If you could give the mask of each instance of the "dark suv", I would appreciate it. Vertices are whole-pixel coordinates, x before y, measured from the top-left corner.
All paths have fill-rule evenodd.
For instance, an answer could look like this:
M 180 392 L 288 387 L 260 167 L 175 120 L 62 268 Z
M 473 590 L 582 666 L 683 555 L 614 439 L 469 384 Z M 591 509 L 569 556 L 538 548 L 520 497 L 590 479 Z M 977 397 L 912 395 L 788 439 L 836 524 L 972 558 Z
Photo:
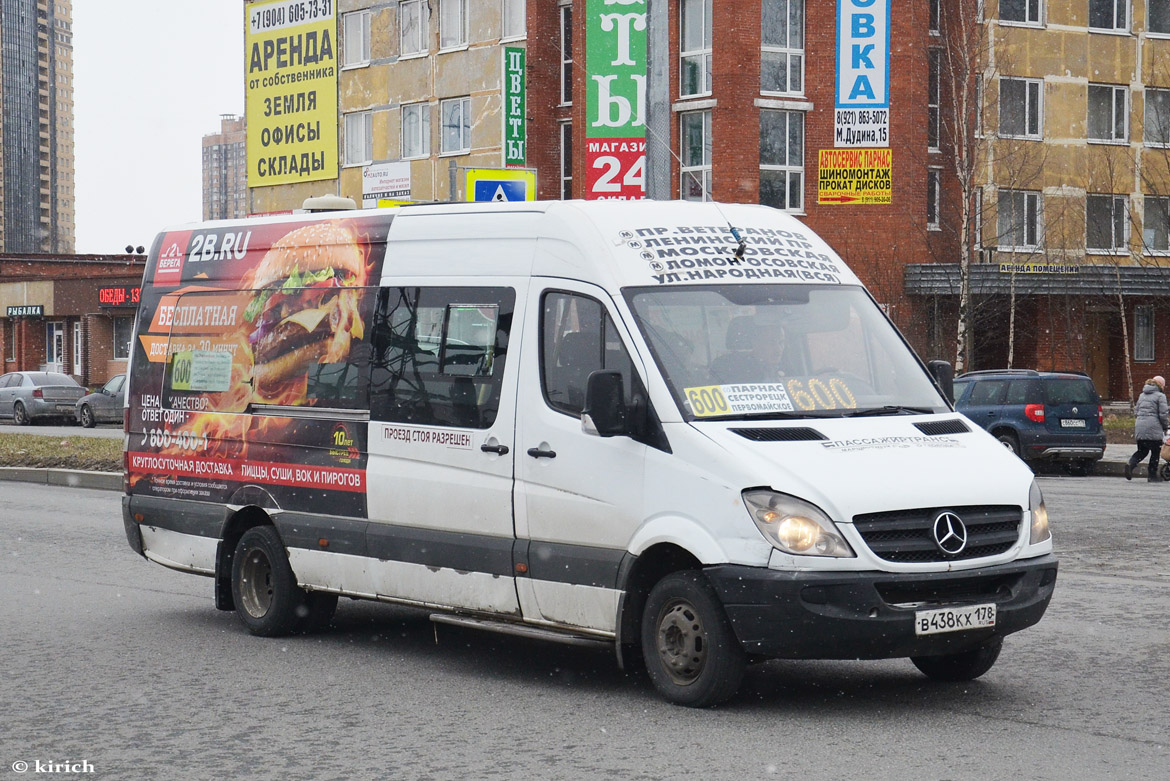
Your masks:
M 987 430 L 1004 445 L 1026 461 L 1058 461 L 1073 475 L 1088 475 L 1104 454 L 1106 439 L 1102 424 L 1101 399 L 1088 375 L 1076 372 L 1040 372 L 1032 370 L 990 370 L 966 373 L 956 378 L 954 384 L 956 409 Z

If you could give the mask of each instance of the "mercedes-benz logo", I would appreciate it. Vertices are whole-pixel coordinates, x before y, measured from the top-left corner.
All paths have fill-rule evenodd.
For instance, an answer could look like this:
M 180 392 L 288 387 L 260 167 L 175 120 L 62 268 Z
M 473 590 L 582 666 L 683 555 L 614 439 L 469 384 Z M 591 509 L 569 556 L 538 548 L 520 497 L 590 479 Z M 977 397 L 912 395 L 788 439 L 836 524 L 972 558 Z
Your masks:
M 941 511 L 935 518 L 933 525 L 933 533 L 934 539 L 940 550 L 949 555 L 956 555 L 962 552 L 967 543 L 968 537 L 967 528 L 961 519 L 955 513 L 948 511 Z

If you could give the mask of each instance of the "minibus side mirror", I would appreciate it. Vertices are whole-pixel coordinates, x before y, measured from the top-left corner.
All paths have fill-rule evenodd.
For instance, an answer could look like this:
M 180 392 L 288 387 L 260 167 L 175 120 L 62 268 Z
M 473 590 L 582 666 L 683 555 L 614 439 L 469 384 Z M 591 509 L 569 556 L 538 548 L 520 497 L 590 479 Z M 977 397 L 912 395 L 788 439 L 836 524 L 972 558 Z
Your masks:
M 944 394 L 947 400 L 953 405 L 954 401 L 954 374 L 952 365 L 948 362 L 944 360 L 931 360 L 927 365 L 929 371 L 939 388 Z
M 582 413 L 582 430 L 589 434 L 605 437 L 619 436 L 629 433 L 628 412 L 624 400 L 623 380 L 619 371 L 594 371 L 589 376 L 587 384 L 585 403 Z

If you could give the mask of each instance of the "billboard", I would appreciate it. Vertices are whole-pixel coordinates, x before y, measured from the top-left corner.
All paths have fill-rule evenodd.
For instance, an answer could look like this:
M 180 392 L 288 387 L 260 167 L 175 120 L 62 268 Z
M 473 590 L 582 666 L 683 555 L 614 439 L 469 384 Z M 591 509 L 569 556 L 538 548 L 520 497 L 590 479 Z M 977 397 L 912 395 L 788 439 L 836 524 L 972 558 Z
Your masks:
M 586 0 L 586 68 L 587 90 L 586 121 L 586 199 L 640 199 L 645 197 L 647 22 L 647 0 Z
M 527 161 L 526 136 L 526 49 L 518 47 L 504 47 L 504 165 L 525 167 Z
M 892 150 L 882 148 L 863 148 L 859 149 L 820 149 L 818 157 L 818 204 L 892 204 Z
M 338 178 L 336 6 L 334 0 L 270 0 L 245 5 L 245 81 L 247 132 L 248 187 L 259 187 Z
M 890 0 L 837 0 L 837 42 L 834 145 L 849 147 L 880 147 L 889 146 Z

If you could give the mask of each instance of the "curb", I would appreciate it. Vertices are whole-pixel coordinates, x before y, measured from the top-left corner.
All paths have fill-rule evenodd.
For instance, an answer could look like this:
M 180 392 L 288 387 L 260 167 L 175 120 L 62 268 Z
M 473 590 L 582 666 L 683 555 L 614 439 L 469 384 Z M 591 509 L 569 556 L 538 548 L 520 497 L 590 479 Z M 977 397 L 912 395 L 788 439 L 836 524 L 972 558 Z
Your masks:
M 0 467 L 0 481 L 12 481 L 80 488 L 121 491 L 123 487 L 123 473 L 117 473 L 61 469 L 47 469 L 12 467 Z

